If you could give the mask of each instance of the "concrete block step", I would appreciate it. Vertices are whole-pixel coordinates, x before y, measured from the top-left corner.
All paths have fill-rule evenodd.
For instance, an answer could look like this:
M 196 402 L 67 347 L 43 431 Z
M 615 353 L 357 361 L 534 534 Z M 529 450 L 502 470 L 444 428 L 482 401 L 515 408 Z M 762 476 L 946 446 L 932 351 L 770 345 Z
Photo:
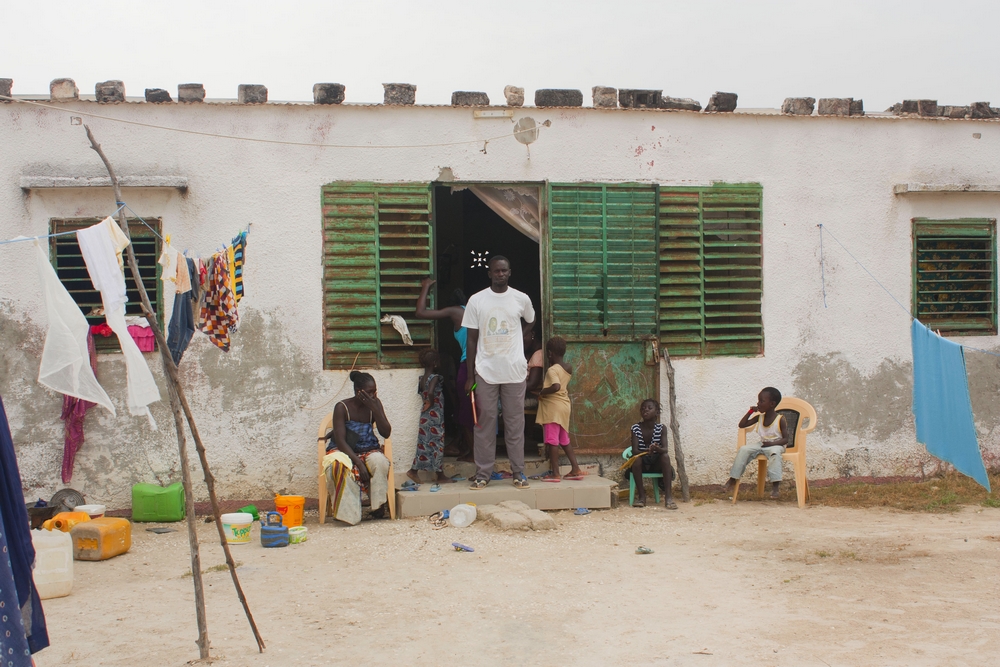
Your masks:
M 396 493 L 398 517 L 411 517 L 428 516 L 436 512 L 451 508 L 460 503 L 473 503 L 477 505 L 495 505 L 507 500 L 520 500 L 533 509 L 548 510 L 573 509 L 579 507 L 594 509 L 610 508 L 612 504 L 612 494 L 617 492 L 617 483 L 595 475 L 589 475 L 580 481 L 564 481 L 553 483 L 532 480 L 528 489 L 516 489 L 509 479 L 493 481 L 483 490 L 471 490 L 467 481 L 441 485 L 440 491 L 430 492 L 431 484 L 423 484 L 415 491 L 400 491 Z

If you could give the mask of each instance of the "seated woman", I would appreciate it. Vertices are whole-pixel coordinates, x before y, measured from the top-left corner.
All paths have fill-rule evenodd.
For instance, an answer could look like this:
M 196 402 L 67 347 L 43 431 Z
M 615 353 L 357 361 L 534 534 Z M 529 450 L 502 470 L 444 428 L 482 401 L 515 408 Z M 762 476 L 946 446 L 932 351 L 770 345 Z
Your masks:
M 327 435 L 326 455 L 323 460 L 323 467 L 327 478 L 328 490 L 332 497 L 334 518 L 350 525 L 359 524 L 362 513 L 361 491 L 368 493 L 373 518 L 381 518 L 386 510 L 390 465 L 374 432 L 373 424 L 384 438 L 390 437 L 391 429 L 382 404 L 378 398 L 375 379 L 368 373 L 354 371 L 349 375 L 354 384 L 355 395 L 336 404 L 333 414 L 333 427 Z

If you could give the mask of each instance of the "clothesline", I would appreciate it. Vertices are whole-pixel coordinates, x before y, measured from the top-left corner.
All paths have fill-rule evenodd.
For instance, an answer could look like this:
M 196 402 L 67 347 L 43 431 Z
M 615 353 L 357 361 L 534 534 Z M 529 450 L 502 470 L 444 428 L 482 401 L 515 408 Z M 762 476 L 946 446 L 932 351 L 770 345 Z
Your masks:
M 824 225 L 821 223 L 817 225 L 820 230 L 821 270 L 821 279 L 823 283 L 824 308 L 826 305 L 825 272 L 822 241 L 824 231 L 845 251 L 900 308 L 909 316 L 912 321 L 917 319 L 912 314 L 892 293 L 888 288 L 883 285 L 873 273 Z M 995 352 L 962 344 L 960 344 L 963 348 L 993 356 L 1000 357 L 1000 353 Z
M 271 144 L 325 148 L 352 149 L 417 149 L 481 144 L 486 145 L 490 142 L 540 131 L 544 125 L 521 129 L 515 129 L 511 133 L 485 138 L 426 144 L 406 145 L 374 145 L 370 144 L 350 145 L 299 142 L 220 134 L 133 121 L 99 114 L 0 95 L 0 100 L 30 105 L 79 116 L 85 116 L 115 122 L 149 128 L 208 137 Z
M 47 238 L 57 237 L 74 234 L 73 235 L 77 234 L 77 230 L 73 230 L 74 231 L 61 232 L 43 235 L 31 236 L 21 236 L 6 240 L 0 241 L 0 245 L 10 244 L 27 241 L 35 241 Z M 119 202 L 120 206 L 111 214 L 111 218 L 123 209 L 122 208 L 127 206 L 123 203 Z

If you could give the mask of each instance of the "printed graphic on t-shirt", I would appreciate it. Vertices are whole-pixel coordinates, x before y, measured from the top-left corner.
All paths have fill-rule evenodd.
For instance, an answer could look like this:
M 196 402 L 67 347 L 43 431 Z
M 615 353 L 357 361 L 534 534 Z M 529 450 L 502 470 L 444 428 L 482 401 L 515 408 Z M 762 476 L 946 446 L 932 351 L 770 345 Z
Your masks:
M 488 355 L 502 355 L 510 352 L 517 339 L 519 332 L 519 326 L 512 326 L 508 319 L 508 314 L 505 309 L 493 308 L 488 313 L 486 330 L 481 333 L 484 352 Z

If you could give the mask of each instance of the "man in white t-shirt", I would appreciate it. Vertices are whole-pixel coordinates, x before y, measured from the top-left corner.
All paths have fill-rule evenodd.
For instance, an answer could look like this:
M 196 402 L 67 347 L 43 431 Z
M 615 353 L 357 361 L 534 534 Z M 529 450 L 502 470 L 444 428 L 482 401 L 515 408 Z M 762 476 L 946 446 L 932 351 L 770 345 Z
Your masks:
M 527 489 L 528 483 L 524 473 L 524 402 L 527 365 L 523 349 L 523 327 L 532 325 L 536 317 L 528 295 L 507 286 L 511 273 L 509 260 L 499 255 L 489 259 L 488 271 L 492 286 L 475 294 L 468 300 L 462 324 L 468 330 L 467 357 L 468 378 L 464 390 L 469 393 L 474 384 L 478 422 L 474 430 L 474 457 L 478 469 L 470 489 L 484 489 L 491 477 L 496 455 L 496 432 L 499 401 L 503 404 L 505 443 L 512 470 L 514 487 Z

